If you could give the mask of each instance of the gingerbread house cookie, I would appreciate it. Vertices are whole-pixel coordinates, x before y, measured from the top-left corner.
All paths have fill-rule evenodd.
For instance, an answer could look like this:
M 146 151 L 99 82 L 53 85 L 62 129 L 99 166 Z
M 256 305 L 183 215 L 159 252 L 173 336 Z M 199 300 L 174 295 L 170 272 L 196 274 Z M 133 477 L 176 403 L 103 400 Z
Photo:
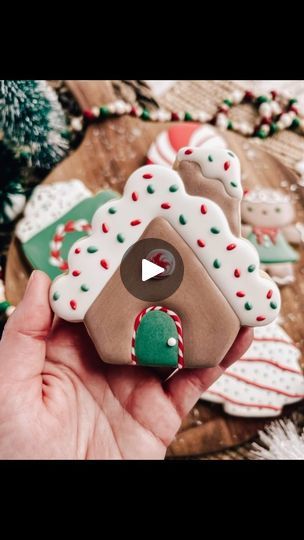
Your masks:
M 69 321 L 83 321 L 102 359 L 107 362 L 121 364 L 158 365 L 176 367 L 208 367 L 216 365 L 221 361 L 233 343 L 241 326 L 265 326 L 275 319 L 280 309 L 280 295 L 277 287 L 264 272 L 260 271 L 258 254 L 252 245 L 240 236 L 240 203 L 242 196 L 240 165 L 238 157 L 227 149 L 187 148 L 179 150 L 174 170 L 157 165 L 147 165 L 135 171 L 128 180 L 121 199 L 107 202 L 93 216 L 91 237 L 81 239 L 74 244 L 68 256 L 68 273 L 57 278 L 51 286 L 50 299 L 53 310 L 61 317 Z M 121 281 L 120 264 L 125 253 L 133 244 L 145 238 L 161 238 L 169 242 L 181 255 L 184 265 L 183 280 L 178 289 L 166 299 L 150 302 L 136 298 L 129 293 Z

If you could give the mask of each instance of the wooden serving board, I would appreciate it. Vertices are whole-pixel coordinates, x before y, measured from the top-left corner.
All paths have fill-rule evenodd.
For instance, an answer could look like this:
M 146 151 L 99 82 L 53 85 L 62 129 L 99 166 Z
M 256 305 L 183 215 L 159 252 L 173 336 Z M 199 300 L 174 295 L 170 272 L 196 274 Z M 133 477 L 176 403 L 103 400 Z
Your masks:
M 159 132 L 169 127 L 168 124 L 145 122 L 132 117 L 113 118 L 88 127 L 80 147 L 53 170 L 43 182 L 50 183 L 76 178 L 80 179 L 95 193 L 102 188 L 110 188 L 122 192 L 125 181 L 135 169 L 144 164 L 148 148 Z M 234 418 L 226 415 L 219 406 L 200 402 L 184 423 L 169 451 L 170 456 L 189 456 L 222 450 L 248 440 L 256 435 L 258 429 L 264 427 L 264 420 Z M 296 182 L 296 176 L 276 159 L 258 147 L 250 145 L 245 139 L 237 135 L 228 133 L 226 137 L 232 150 L 239 156 L 245 176 L 244 185 L 249 188 L 257 184 L 266 186 L 279 187 L 281 181 L 286 181 L 289 185 Z M 284 327 L 291 337 L 303 347 L 304 340 L 301 307 L 304 301 L 304 290 L 303 275 L 299 270 L 304 267 L 303 255 L 298 265 L 296 283 L 282 290 L 283 303 Z M 19 248 L 18 242 L 14 237 L 9 250 L 6 271 L 6 288 L 8 300 L 14 304 L 19 302 L 24 292 L 27 281 L 31 271 Z M 116 98 L 110 81 L 66 81 L 74 96 L 82 109 L 110 102 Z M 297 201 L 298 220 L 304 221 L 303 197 Z

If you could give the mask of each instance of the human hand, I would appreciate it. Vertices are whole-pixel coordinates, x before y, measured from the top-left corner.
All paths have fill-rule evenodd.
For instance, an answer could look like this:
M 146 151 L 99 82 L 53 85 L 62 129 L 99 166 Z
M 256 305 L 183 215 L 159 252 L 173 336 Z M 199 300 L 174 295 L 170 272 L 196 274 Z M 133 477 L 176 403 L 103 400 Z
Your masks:
M 204 369 L 182 370 L 163 383 L 160 373 L 150 368 L 111 365 L 101 362 L 83 324 L 70 324 L 58 319 L 54 322 L 48 299 L 50 280 L 45 274 L 35 270 L 30 279 L 23 299 L 7 323 L 0 344 L 0 459 L 163 459 L 168 446 L 179 428 L 182 419 L 190 410 L 205 389 L 213 383 L 232 362 L 241 357 L 251 343 L 253 330 L 242 328 L 235 342 L 219 367 Z

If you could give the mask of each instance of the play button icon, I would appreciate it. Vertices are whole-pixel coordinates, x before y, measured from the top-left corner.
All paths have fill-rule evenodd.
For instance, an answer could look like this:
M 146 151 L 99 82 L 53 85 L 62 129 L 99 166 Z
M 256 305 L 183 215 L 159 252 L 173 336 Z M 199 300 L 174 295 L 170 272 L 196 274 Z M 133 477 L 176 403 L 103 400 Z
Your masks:
M 146 259 L 142 259 L 142 281 L 144 282 L 164 272 L 165 270 L 164 268 Z

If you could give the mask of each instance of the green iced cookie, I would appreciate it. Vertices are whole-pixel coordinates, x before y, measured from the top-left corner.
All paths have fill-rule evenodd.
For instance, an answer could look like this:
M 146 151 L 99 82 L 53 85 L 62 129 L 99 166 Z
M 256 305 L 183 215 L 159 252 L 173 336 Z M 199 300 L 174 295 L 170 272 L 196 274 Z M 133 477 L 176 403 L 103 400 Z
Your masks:
M 177 367 L 178 361 L 178 335 L 175 323 L 167 313 L 160 311 L 150 311 L 144 315 L 136 332 L 135 347 L 135 352 L 138 364 L 145 366 L 168 366 Z M 175 339 L 175 343 L 172 347 L 167 342 L 172 343 Z

